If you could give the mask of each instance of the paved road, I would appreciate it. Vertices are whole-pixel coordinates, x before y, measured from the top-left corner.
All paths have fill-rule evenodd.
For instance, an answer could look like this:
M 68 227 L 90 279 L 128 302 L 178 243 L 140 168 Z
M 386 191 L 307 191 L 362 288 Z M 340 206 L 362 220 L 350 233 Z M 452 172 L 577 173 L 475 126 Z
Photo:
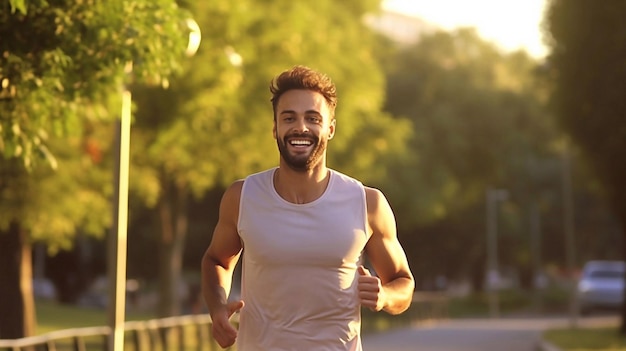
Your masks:
M 548 328 L 570 326 L 570 321 L 566 318 L 553 317 L 555 318 L 536 318 L 474 319 L 452 320 L 444 321 L 427 325 L 421 325 L 389 332 L 364 336 L 363 341 L 364 351 L 535 351 L 541 340 L 541 332 Z M 578 326 L 594 326 L 617 325 L 619 321 L 617 316 L 584 317 L 578 320 Z

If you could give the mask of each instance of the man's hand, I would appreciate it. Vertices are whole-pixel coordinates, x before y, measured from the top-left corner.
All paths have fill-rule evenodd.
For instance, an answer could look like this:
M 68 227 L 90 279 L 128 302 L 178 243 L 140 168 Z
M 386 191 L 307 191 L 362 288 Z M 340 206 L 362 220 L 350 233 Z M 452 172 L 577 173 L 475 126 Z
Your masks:
M 226 348 L 232 346 L 236 340 L 238 331 L 230 322 L 230 317 L 236 312 L 243 308 L 244 304 L 242 300 L 228 302 L 225 308 L 211 316 L 212 318 L 212 331 L 213 337 L 222 348 Z
M 383 309 L 385 301 L 385 294 L 379 278 L 371 275 L 369 271 L 364 266 L 358 266 L 358 292 L 361 305 L 367 307 L 373 311 L 379 311 Z

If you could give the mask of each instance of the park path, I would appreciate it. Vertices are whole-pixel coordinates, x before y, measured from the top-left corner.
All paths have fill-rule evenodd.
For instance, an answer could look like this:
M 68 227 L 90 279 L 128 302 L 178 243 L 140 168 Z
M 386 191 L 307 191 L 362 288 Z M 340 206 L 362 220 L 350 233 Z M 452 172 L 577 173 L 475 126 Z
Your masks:
M 535 351 L 542 342 L 541 335 L 544 329 L 566 327 L 571 324 L 570 319 L 563 317 L 556 317 L 534 318 L 471 319 L 464 319 L 446 320 L 429 324 L 424 324 L 383 333 L 363 336 L 363 351 Z M 620 319 L 616 316 L 583 317 L 577 320 L 580 327 L 598 326 L 609 326 L 618 325 Z

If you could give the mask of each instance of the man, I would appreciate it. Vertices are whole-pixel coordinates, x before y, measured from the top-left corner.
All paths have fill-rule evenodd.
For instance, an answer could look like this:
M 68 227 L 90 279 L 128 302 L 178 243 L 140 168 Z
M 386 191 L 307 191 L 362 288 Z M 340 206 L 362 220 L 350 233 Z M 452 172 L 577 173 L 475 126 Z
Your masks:
M 297 66 L 275 77 L 270 87 L 274 114 L 273 135 L 277 142 L 280 155 L 279 166 L 235 182 L 226 190 L 221 201 L 218 221 L 210 244 L 202 260 L 202 291 L 213 321 L 212 330 L 214 339 L 224 348 L 237 343 L 238 351 L 279 350 L 362 350 L 360 335 L 360 306 L 397 315 L 409 308 L 414 288 L 414 281 L 404 252 L 397 238 L 395 218 L 387 200 L 379 190 L 363 186 L 360 182 L 326 167 L 326 146 L 335 133 L 336 123 L 334 114 L 337 101 L 335 86 L 327 76 L 303 66 Z M 243 251 L 241 301 L 228 301 L 234 267 Z M 240 321 L 238 330 L 229 321 L 229 317 L 240 310 Z M 372 275 L 362 265 L 364 253 L 376 274 Z

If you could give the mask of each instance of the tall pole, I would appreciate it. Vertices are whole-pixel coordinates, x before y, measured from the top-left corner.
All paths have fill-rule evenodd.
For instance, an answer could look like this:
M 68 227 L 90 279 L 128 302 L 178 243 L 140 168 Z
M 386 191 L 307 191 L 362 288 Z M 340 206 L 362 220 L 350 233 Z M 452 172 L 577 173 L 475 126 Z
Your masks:
M 111 330 L 108 342 L 108 351 L 123 351 L 125 313 L 126 279 L 127 247 L 128 199 L 129 163 L 130 145 L 131 107 L 131 94 L 124 84 L 122 91 L 122 106 L 120 118 L 116 121 L 115 180 L 114 184 L 115 188 L 114 215 L 114 226 L 109 239 L 108 261 L 109 265 L 109 298 L 108 319 Z M 126 77 L 132 73 L 132 62 L 126 65 L 125 71 Z
M 488 293 L 489 313 L 491 318 L 499 318 L 499 298 L 497 290 L 498 275 L 497 244 L 497 225 L 496 206 L 494 196 L 494 190 L 488 187 L 486 194 L 487 238 L 487 283 L 486 285 Z
M 530 249 L 532 257 L 533 287 L 533 307 L 536 313 L 542 312 L 543 306 L 541 292 L 544 286 L 543 284 L 542 261 L 541 228 L 541 218 L 538 204 L 536 202 L 532 202 L 530 206 Z
M 498 226 L 498 202 L 506 200 L 508 193 L 505 189 L 498 189 L 488 188 L 486 192 L 486 210 L 487 232 L 487 273 L 486 286 L 488 294 L 489 311 L 491 318 L 499 318 L 500 314 L 498 288 L 500 280 L 498 261 L 498 242 L 497 238 Z
M 131 118 L 132 96 L 124 81 L 122 88 L 122 105 L 120 118 L 116 122 L 115 159 L 113 215 L 114 225 L 108 240 L 108 275 L 109 297 L 108 320 L 111 331 L 107 347 L 108 351 L 122 351 L 124 347 L 124 332 L 126 297 L 127 238 L 128 214 L 128 192 L 130 145 Z M 187 19 L 186 23 L 189 30 L 189 36 L 188 45 L 185 52 L 187 56 L 193 56 L 198 50 L 201 40 L 201 31 L 197 23 L 192 19 Z M 126 65 L 124 70 L 126 79 L 132 74 L 133 64 L 131 60 Z
M 578 323 L 578 296 L 576 286 L 576 278 L 574 274 L 575 266 L 575 256 L 573 200 L 572 180 L 571 167 L 571 153 L 567 141 L 563 153 L 562 183 L 563 189 L 563 222 L 565 241 L 566 264 L 569 277 L 570 293 L 569 313 L 570 317 L 570 327 L 577 327 Z

